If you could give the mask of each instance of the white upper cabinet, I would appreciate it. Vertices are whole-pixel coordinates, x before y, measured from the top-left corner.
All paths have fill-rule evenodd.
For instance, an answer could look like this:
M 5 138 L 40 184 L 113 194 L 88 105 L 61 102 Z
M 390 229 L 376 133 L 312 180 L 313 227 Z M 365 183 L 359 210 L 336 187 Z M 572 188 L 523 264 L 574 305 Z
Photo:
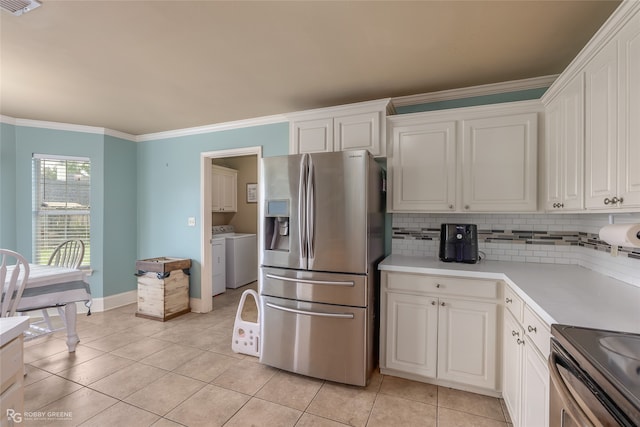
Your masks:
M 583 75 L 575 77 L 547 107 L 546 112 L 546 155 L 545 159 L 546 171 L 546 195 L 545 210 L 550 211 L 578 211 L 584 209 L 584 180 L 583 176 L 584 168 L 584 84 Z
M 215 165 L 212 165 L 212 212 L 237 212 L 237 171 L 235 170 Z
M 388 168 L 389 190 L 387 211 L 394 212 L 534 212 L 537 208 L 537 185 L 538 111 L 542 111 L 542 105 L 537 101 L 523 102 L 402 115 L 388 118 L 390 145 Z
M 393 171 L 392 188 L 392 205 L 394 210 L 411 211 L 453 211 L 455 207 L 456 183 L 456 125 L 455 121 L 399 126 L 394 126 L 392 133 L 393 155 L 390 162 Z
M 629 1 L 622 3 L 594 37 L 542 97 L 547 109 L 547 134 L 549 142 L 546 159 L 546 207 L 548 211 L 567 209 L 578 210 L 584 209 L 612 212 L 636 212 L 640 206 L 640 94 L 640 2 Z M 583 178 L 583 203 L 581 199 L 581 174 Z M 580 172 L 580 166 L 584 164 L 584 174 Z M 580 150 L 584 143 L 584 155 Z
M 385 119 L 388 109 L 392 108 L 389 99 L 381 100 L 347 105 L 323 109 L 301 112 L 290 115 L 290 153 L 295 154 L 321 152 L 342 151 L 367 149 L 375 156 L 386 156 L 386 124 Z
M 527 114 L 499 116 L 479 119 L 464 120 L 462 124 L 463 131 L 461 161 L 462 181 L 462 206 L 464 211 L 482 212 L 491 211 L 511 212 L 520 211 L 536 211 L 537 204 L 537 112 Z

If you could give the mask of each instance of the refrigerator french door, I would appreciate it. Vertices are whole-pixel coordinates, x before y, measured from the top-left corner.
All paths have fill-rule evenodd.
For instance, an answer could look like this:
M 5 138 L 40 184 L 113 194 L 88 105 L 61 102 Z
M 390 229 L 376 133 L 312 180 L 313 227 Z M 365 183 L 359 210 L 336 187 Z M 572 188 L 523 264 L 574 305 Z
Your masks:
M 377 291 L 376 264 L 383 255 L 383 235 L 384 229 L 381 169 L 367 151 L 309 154 L 266 158 L 262 160 L 261 249 L 261 274 L 260 278 L 262 346 L 260 361 L 271 366 L 315 377 L 364 386 L 375 364 L 376 295 Z

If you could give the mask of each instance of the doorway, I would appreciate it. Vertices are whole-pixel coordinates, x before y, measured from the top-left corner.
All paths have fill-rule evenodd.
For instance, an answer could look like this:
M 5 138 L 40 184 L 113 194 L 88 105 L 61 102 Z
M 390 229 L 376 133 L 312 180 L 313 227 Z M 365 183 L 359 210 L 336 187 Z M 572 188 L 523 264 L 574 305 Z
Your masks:
M 203 313 L 213 311 L 212 284 L 212 261 L 211 230 L 213 225 L 212 204 L 212 183 L 211 174 L 213 162 L 219 163 L 221 159 L 228 159 L 233 163 L 232 158 L 250 156 L 255 156 L 255 160 L 257 175 L 256 183 L 259 190 L 260 162 L 262 155 L 262 146 L 205 152 L 201 153 L 201 217 L 202 221 L 201 240 L 201 274 L 200 299 L 192 299 L 192 311 Z M 246 202 L 245 183 L 241 184 L 237 196 L 239 204 Z M 260 207 L 260 195 L 258 193 L 256 209 L 259 213 Z M 255 228 L 259 237 L 257 214 Z

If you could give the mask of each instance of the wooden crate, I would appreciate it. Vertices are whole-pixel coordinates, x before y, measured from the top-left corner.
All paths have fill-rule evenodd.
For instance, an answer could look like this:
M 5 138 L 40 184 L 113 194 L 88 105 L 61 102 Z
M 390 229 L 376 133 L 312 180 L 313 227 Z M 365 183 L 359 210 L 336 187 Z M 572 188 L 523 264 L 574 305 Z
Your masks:
M 167 273 L 149 272 L 139 272 L 138 279 L 138 309 L 135 316 L 157 320 L 165 321 L 173 318 L 190 311 L 189 302 L 189 277 L 181 268 Z

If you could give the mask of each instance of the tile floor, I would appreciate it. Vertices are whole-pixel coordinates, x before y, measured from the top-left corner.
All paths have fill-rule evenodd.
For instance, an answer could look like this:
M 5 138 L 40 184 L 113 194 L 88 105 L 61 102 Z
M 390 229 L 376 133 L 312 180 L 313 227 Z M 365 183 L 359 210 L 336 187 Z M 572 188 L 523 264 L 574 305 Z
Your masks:
M 502 400 L 375 373 L 367 388 L 343 385 L 292 374 L 259 364 L 255 357 L 233 353 L 231 349 L 231 337 L 236 310 L 242 290 L 254 284 L 214 297 L 214 311 L 207 314 L 188 313 L 165 323 L 135 317 L 136 304 L 105 312 L 78 316 L 78 331 L 81 341 L 74 355 L 67 352 L 63 332 L 25 343 L 25 425 L 96 426 L 342 426 L 427 426 L 450 427 L 458 426 L 503 427 L 511 426 Z M 255 319 L 256 308 L 247 306 L 244 319 Z

